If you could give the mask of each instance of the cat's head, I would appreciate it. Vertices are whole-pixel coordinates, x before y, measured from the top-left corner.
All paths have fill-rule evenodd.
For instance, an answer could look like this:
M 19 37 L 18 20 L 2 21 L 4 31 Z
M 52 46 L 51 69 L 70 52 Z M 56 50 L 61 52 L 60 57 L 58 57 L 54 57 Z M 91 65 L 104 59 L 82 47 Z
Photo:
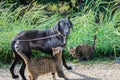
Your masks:
M 75 58 L 77 58 L 76 49 L 76 47 L 73 47 L 68 50 L 69 51 L 69 55 L 70 54 Z
M 55 47 L 57 48 L 52 48 L 53 54 L 54 57 L 58 59 L 60 59 L 62 57 L 62 53 L 63 49 L 62 47 Z

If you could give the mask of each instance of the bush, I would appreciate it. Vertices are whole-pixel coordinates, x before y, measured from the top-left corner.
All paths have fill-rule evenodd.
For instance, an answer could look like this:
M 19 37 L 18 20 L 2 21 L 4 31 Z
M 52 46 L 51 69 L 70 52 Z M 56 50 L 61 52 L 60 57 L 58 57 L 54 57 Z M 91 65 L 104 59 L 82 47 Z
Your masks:
M 65 50 L 65 54 L 68 60 L 72 57 L 68 54 L 68 49 L 73 46 L 76 46 L 80 44 L 89 44 L 89 45 L 93 44 L 93 35 L 95 34 L 97 35 L 96 50 L 94 56 L 95 57 L 115 57 L 120 55 L 120 32 L 119 23 L 118 23 L 120 19 L 120 10 L 116 11 L 111 20 L 111 16 L 105 15 L 104 19 L 103 16 L 103 14 L 101 12 L 99 18 L 100 19 L 100 23 L 95 23 L 95 11 L 91 9 L 86 12 L 86 9 L 83 9 L 83 11 L 78 13 L 71 14 L 71 17 L 74 16 L 76 17 L 72 18 L 71 19 L 71 20 L 74 24 L 74 28 L 75 29 L 71 30 L 71 34 L 66 38 L 68 38 L 67 43 Z M 2 62 L 6 62 L 10 63 L 12 59 L 12 53 L 10 44 L 12 39 L 15 35 L 21 31 L 31 29 L 31 30 L 40 29 L 44 29 L 48 28 L 53 27 L 56 22 L 63 17 L 58 13 L 55 14 L 50 16 L 47 15 L 52 13 L 49 13 L 44 10 L 43 9 L 44 6 L 38 5 L 34 5 L 29 11 L 23 10 L 26 9 L 26 6 L 23 7 L 23 6 L 18 7 L 17 9 L 12 12 L 11 13 L 10 9 L 12 5 L 7 5 L 10 6 L 6 8 L 0 7 L 0 47 L 0 61 Z M 41 54 L 38 53 L 40 52 L 32 51 L 37 54 L 34 54 L 31 56 L 36 57 L 41 56 L 45 56 L 47 55 Z M 24 11 L 24 13 L 22 16 L 22 11 Z M 1 6 L 3 6 L 1 2 L 0 5 Z M 114 26 L 118 25 L 117 26 L 117 27 Z

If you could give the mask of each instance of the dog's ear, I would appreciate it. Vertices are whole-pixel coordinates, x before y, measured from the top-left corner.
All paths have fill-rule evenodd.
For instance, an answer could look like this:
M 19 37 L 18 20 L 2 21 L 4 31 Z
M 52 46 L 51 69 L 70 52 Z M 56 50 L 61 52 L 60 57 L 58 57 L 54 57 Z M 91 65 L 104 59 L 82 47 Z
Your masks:
M 60 20 L 59 20 L 57 24 L 54 26 L 53 30 L 55 31 L 59 31 L 59 28 L 63 25 L 62 22 L 63 19 L 62 19 Z

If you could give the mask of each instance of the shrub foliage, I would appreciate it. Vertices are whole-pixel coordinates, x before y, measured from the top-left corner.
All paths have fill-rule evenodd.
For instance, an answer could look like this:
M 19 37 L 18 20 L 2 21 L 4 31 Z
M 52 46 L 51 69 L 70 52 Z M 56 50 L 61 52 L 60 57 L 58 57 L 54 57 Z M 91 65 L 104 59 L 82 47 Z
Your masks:
M 68 57 L 71 57 L 68 52 L 68 49 L 71 47 L 76 46 L 80 44 L 87 44 L 92 45 L 93 41 L 93 35 L 95 34 L 97 35 L 96 50 L 94 56 L 94 57 L 98 58 L 99 57 L 113 57 L 120 56 L 120 21 L 119 23 L 120 17 L 120 11 L 119 9 L 115 11 L 113 15 L 109 15 L 111 14 L 112 14 L 113 9 L 112 9 L 108 7 L 105 8 L 106 10 L 109 14 L 105 14 L 101 12 L 99 12 L 99 23 L 96 23 L 95 20 L 96 12 L 93 8 L 97 7 L 98 1 L 95 6 L 96 7 L 94 7 L 90 9 L 85 9 L 91 5 L 85 5 L 85 6 L 81 12 L 75 13 L 73 13 L 72 10 L 70 15 L 71 17 L 71 21 L 72 21 L 74 25 L 74 29 L 70 31 L 72 32 L 71 33 L 67 38 L 67 44 L 65 48 L 65 52 L 67 59 L 71 59 Z M 12 6 L 16 4 L 6 4 L 3 2 L 1 2 L 0 5 L 0 61 L 3 62 L 11 62 L 12 58 L 12 53 L 10 43 L 11 45 L 11 41 L 14 36 L 21 31 L 25 30 L 29 30 L 44 29 L 53 27 L 56 22 L 63 17 L 63 16 L 58 13 L 60 12 L 57 12 L 51 15 L 52 12 L 46 12 L 44 9 L 45 5 L 35 4 L 34 5 L 30 10 L 26 10 L 28 9 L 28 6 L 20 6 L 13 11 L 11 11 Z M 44 53 L 33 51 L 33 52 L 37 54 L 33 54 L 33 57 L 44 56 Z M 118 1 L 116 0 L 116 4 L 112 5 L 113 6 L 114 6 L 120 2 L 119 0 Z M 101 3 L 103 2 L 98 2 Z M 8 7 L 3 7 L 6 6 Z

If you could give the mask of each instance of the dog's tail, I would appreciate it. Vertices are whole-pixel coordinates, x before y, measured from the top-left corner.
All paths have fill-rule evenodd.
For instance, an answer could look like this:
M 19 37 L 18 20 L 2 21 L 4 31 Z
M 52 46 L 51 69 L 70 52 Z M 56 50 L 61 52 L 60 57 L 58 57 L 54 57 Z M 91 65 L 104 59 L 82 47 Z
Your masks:
M 21 55 L 19 56 L 24 60 L 25 64 L 28 64 L 30 61 L 30 59 L 25 56 L 25 54 L 21 51 L 22 45 L 21 47 L 20 41 L 17 41 L 15 44 L 15 51 L 19 54 L 17 55 Z
M 96 38 L 97 38 L 95 33 L 94 37 L 93 48 L 95 51 L 96 42 Z

